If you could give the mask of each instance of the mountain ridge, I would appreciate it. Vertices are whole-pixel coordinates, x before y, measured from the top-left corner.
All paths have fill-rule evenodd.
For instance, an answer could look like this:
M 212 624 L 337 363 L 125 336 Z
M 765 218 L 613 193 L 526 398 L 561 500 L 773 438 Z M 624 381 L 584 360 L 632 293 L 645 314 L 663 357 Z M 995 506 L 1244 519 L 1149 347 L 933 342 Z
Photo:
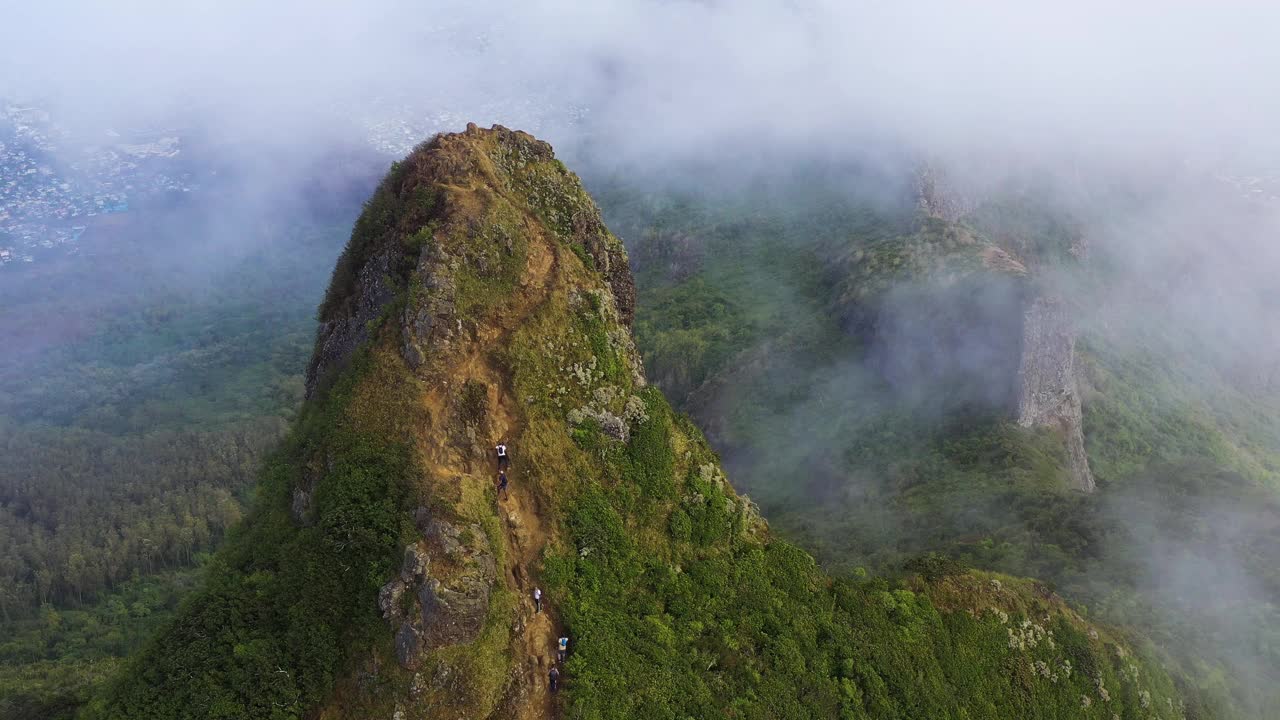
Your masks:
M 766 717 L 1139 717 L 1152 701 L 1177 707 L 1178 690 L 1121 632 L 1093 626 L 1035 582 L 969 572 L 937 556 L 920 558 L 907 585 L 827 577 L 807 554 L 773 536 L 752 503 L 735 492 L 702 434 L 647 383 L 628 326 L 635 296 L 622 245 L 604 226 L 593 201 L 546 145 L 523 133 L 470 126 L 465 133 L 438 136 L 392 168 L 357 222 L 324 302 L 303 412 L 284 446 L 267 465 L 255 510 L 212 564 L 204 585 L 87 717 L 458 718 Z M 545 687 L 554 636 L 571 637 L 560 696 Z M 512 449 L 510 493 L 495 493 L 493 445 L 500 439 Z M 533 584 L 544 589 L 544 611 L 534 613 L 529 593 Z

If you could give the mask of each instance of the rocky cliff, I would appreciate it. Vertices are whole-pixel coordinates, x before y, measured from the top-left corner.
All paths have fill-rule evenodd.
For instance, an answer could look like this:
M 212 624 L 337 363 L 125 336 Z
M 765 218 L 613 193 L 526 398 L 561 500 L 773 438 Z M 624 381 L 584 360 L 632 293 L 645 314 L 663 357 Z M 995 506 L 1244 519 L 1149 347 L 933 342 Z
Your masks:
M 1082 406 L 1076 378 L 1075 347 L 1077 332 L 1069 305 L 1060 294 L 1048 288 L 1049 282 L 1040 277 L 1047 264 L 1045 256 L 1056 254 L 1073 263 L 1085 259 L 1088 249 L 1085 237 L 1075 228 L 1060 229 L 1058 233 L 1037 232 L 1035 241 L 1028 238 L 1027 228 L 1001 218 L 994 223 L 981 216 L 979 205 L 956 189 L 935 168 L 927 166 L 917 174 L 918 208 L 933 222 L 958 223 L 979 213 L 978 224 L 985 225 L 995 243 L 989 252 L 999 259 L 987 264 L 1032 280 L 1011 308 L 1020 317 L 1008 327 L 1016 327 L 1019 337 L 1012 344 L 978 338 L 980 344 L 996 362 L 983 365 L 1002 371 L 998 358 L 1016 357 L 1017 374 L 999 372 L 1003 378 L 1013 378 L 1014 417 L 1020 426 L 1031 428 L 1049 428 L 1061 434 L 1065 444 L 1069 482 L 1074 488 L 1090 493 L 1096 488 L 1084 444 Z M 1047 236 L 1059 241 L 1060 248 L 1048 245 L 1043 239 Z M 1004 350 L 1006 346 L 1014 348 L 1013 356 Z M 1008 382 L 992 377 L 994 383 Z
M 1082 406 L 1075 373 L 1075 351 L 1076 333 L 1070 314 L 1062 298 L 1041 296 L 1034 299 L 1025 310 L 1020 364 L 1017 375 L 1018 385 L 1017 423 L 1025 427 L 1049 427 L 1060 431 L 1066 443 L 1067 466 L 1072 486 L 1086 492 L 1093 492 L 1095 485 L 1084 446 Z

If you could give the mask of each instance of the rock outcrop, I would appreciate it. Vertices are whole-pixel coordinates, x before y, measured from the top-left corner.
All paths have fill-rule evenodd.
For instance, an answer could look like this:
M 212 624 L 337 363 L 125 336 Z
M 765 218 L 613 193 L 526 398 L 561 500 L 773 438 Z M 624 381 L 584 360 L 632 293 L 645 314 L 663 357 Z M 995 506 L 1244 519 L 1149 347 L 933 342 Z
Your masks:
M 1023 310 L 1027 295 L 1027 268 L 1013 257 L 967 227 L 926 212 L 913 234 L 890 238 L 852 251 L 839 266 L 842 275 L 836 283 L 836 304 L 843 328 L 865 346 L 868 364 L 903 393 L 908 401 L 940 408 L 964 406 L 1006 412 L 1015 404 L 1015 377 L 1020 355 Z
M 1059 295 L 1041 288 L 1022 295 L 1013 309 L 1021 308 L 1021 339 L 1016 343 L 1017 373 L 1013 386 L 1015 397 L 1015 418 L 1020 426 L 1029 428 L 1048 427 L 1061 432 L 1064 441 L 1071 487 L 1090 493 L 1096 488 L 1084 444 L 1082 404 L 1075 374 L 1075 354 L 1076 330 L 1068 307 Z M 959 192 L 937 168 L 927 165 L 916 175 L 917 208 L 932 222 L 957 223 L 974 211 L 976 204 Z M 981 252 L 983 264 L 988 270 L 1024 278 L 1038 277 L 1043 268 L 1034 248 L 1025 238 L 1014 235 L 997 237 L 998 244 L 986 245 Z M 1084 234 L 1073 232 L 1067 247 L 1068 256 L 1081 262 L 1088 255 L 1088 244 Z M 997 352 L 991 357 L 1008 357 L 1007 353 Z
M 407 546 L 399 574 L 382 587 L 377 598 L 378 606 L 393 632 L 397 661 L 406 669 L 415 669 L 426 654 L 439 648 L 472 642 L 483 627 L 496 572 L 494 555 L 481 528 L 477 524 L 461 529 L 449 521 L 432 517 L 422 524 L 423 541 Z M 424 509 L 419 511 L 420 516 L 428 515 Z
M 388 248 L 370 257 L 359 270 L 350 298 L 342 310 L 321 321 L 317 334 L 315 350 L 307 368 L 305 378 L 306 398 L 312 397 L 323 378 L 343 365 L 357 348 L 369 339 L 369 325 L 380 316 L 384 307 L 396 297 L 398 289 L 391 280 L 393 267 L 402 260 L 399 251 Z
M 951 222 L 957 221 L 973 210 L 974 204 L 971 199 L 962 194 L 940 166 L 932 163 L 924 163 L 916 173 L 914 185 L 917 201 L 917 209 L 924 214 Z
M 1090 493 L 1096 488 L 1084 446 L 1082 407 L 1075 374 L 1075 351 L 1076 332 L 1064 301 L 1057 297 L 1041 296 L 1031 302 L 1024 313 L 1022 354 L 1018 372 L 1018 387 L 1017 422 L 1024 427 L 1050 427 L 1062 432 L 1066 446 L 1069 473 L 1072 487 Z

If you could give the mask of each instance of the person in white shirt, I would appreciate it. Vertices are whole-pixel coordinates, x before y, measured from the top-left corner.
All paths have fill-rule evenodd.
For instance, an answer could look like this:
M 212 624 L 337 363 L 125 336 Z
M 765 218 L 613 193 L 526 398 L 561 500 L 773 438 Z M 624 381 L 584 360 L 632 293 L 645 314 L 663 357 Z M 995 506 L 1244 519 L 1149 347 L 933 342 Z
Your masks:
M 535 612 L 540 614 L 541 610 L 542 592 L 539 587 L 534 589 L 533 596 L 535 603 Z
M 507 469 L 509 462 L 507 451 L 507 447 L 505 442 L 500 442 L 496 447 L 497 461 L 499 470 L 503 470 Z

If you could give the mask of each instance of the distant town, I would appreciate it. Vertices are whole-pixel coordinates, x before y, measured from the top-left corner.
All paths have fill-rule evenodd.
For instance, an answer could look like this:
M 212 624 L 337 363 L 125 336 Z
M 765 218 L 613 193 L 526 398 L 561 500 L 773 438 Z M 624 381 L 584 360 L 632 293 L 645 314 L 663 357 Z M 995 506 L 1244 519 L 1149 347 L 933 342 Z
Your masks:
M 188 138 L 178 129 L 103 128 L 90 132 L 69 129 L 37 103 L 0 98 L 0 268 L 36 262 L 53 254 L 79 254 L 79 239 L 105 217 L 132 211 L 149 201 L 169 195 L 184 196 L 199 190 L 208 171 L 198 170 L 186 145 Z M 463 128 L 467 120 L 460 114 L 446 111 L 416 112 L 404 104 L 381 99 L 339 110 L 357 122 L 365 145 L 373 154 L 397 159 L 437 131 Z M 552 115 L 554 108 L 529 106 L 506 108 L 481 108 L 480 116 L 502 117 L 512 114 L 534 118 Z M 525 129 L 537 131 L 538 121 Z
M 188 193 L 197 188 L 189 173 L 179 172 L 174 161 L 181 152 L 181 141 L 174 133 L 160 132 L 122 134 L 108 128 L 90 141 L 74 136 L 39 107 L 0 99 L 0 265 L 35 261 L 41 251 L 79 252 L 76 242 L 97 216 L 126 212 L 137 198 L 164 193 Z

